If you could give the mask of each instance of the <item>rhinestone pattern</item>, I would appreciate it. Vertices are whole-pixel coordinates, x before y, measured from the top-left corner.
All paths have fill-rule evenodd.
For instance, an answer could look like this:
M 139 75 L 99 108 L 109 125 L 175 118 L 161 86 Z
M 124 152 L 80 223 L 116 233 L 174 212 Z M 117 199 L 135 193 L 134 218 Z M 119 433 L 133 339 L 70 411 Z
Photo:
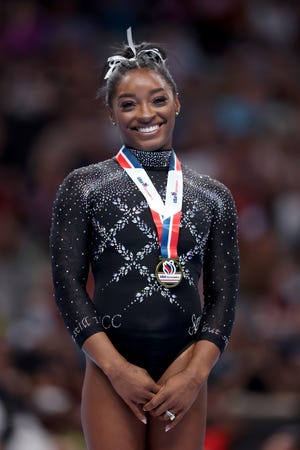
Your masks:
M 56 302 L 68 329 L 75 341 L 81 346 L 86 338 L 99 331 L 105 331 L 109 336 L 118 331 L 149 336 L 173 338 L 177 340 L 179 351 L 190 342 L 203 339 L 213 342 L 223 351 L 228 342 L 233 324 L 238 288 L 239 259 L 237 241 L 237 216 L 232 196 L 225 186 L 207 176 L 200 175 L 183 165 L 183 208 L 178 247 L 179 260 L 183 270 L 183 280 L 176 288 L 168 289 L 158 283 L 155 276 L 155 268 L 159 258 L 159 245 L 155 227 L 146 200 L 113 157 L 106 161 L 75 170 L 64 181 L 58 191 L 54 205 L 50 240 L 53 278 Z M 133 150 L 135 155 L 143 165 L 164 201 L 170 151 L 148 152 Z M 93 299 L 88 298 L 86 284 L 90 265 L 96 282 Z M 198 290 L 199 278 L 203 274 L 203 308 Z

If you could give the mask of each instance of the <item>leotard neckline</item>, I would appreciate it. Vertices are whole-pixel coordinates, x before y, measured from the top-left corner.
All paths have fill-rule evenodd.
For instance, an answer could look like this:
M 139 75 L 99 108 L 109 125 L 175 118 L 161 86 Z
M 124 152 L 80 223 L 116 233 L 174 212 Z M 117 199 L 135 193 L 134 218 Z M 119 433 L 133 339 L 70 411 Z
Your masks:
M 168 168 L 171 154 L 173 150 L 167 149 L 169 150 L 149 151 L 130 148 L 129 149 L 138 160 L 143 167 L 154 168 Z

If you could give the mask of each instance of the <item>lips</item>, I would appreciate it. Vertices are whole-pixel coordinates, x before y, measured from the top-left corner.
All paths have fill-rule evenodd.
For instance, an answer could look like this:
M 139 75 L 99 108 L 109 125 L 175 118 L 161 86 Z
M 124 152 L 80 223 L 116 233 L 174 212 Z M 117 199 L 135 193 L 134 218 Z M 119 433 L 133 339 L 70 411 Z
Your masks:
M 169 121 L 158 118 L 150 122 L 139 120 L 134 120 L 127 129 L 129 133 L 126 137 L 127 145 L 134 148 L 138 148 L 148 150 L 154 150 L 165 146 L 167 141 L 172 140 L 168 134 L 169 131 L 168 122 Z M 168 149 L 171 146 L 168 144 Z

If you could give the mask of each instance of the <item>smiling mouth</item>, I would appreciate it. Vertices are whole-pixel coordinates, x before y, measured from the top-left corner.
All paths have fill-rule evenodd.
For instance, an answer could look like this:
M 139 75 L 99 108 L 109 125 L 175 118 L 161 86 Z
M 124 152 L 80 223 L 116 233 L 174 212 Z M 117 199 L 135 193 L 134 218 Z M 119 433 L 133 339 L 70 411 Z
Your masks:
M 148 134 L 146 133 L 150 133 L 154 132 L 160 128 L 160 125 L 158 124 L 154 125 L 145 127 L 137 127 L 135 128 L 138 132 Z

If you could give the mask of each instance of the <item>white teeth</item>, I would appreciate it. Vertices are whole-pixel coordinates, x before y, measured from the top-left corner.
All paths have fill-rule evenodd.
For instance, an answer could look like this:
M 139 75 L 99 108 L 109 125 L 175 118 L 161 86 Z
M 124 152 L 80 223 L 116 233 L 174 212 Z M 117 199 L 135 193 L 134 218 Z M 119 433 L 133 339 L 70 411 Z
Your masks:
M 137 128 L 138 131 L 144 133 L 149 133 L 154 131 L 158 129 L 159 127 L 159 125 L 152 125 L 154 126 L 145 127 L 141 127 Z

